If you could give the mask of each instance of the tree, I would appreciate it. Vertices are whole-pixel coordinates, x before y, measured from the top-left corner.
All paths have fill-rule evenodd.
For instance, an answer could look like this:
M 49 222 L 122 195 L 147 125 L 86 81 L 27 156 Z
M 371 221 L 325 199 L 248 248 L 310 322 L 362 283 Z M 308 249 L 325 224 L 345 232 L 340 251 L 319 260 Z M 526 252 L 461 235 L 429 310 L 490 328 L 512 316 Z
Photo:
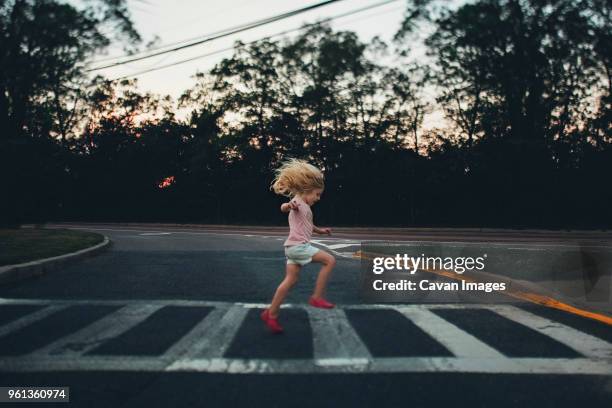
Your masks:
M 471 143 L 475 135 L 483 136 L 486 130 L 496 132 L 487 136 L 496 137 L 508 136 L 516 141 L 550 141 L 563 138 L 569 129 L 579 123 L 579 113 L 585 110 L 588 97 L 592 95 L 605 67 L 609 67 L 609 59 L 603 43 L 605 23 L 596 19 L 594 15 L 603 15 L 598 7 L 603 7 L 609 19 L 610 6 L 597 1 L 480 0 L 474 3 L 464 4 L 456 10 L 445 8 L 431 20 L 435 25 L 435 32 L 425 41 L 435 59 L 438 67 L 434 72 L 435 83 L 443 89 L 439 100 L 452 120 L 462 129 Z M 401 33 L 405 34 L 415 25 L 406 23 Z M 594 52 L 597 43 L 602 52 Z
M 5 138 L 29 135 L 44 137 L 53 132 L 65 139 L 74 120 L 74 105 L 80 99 L 84 78 L 85 61 L 110 44 L 110 39 L 102 30 L 108 26 L 113 28 L 115 34 L 136 43 L 141 39 L 134 29 L 128 14 L 125 0 L 108 0 L 86 1 L 81 9 L 63 2 L 52 0 L 8 0 L 0 4 L 0 127 Z M 66 102 L 72 100 L 72 107 Z

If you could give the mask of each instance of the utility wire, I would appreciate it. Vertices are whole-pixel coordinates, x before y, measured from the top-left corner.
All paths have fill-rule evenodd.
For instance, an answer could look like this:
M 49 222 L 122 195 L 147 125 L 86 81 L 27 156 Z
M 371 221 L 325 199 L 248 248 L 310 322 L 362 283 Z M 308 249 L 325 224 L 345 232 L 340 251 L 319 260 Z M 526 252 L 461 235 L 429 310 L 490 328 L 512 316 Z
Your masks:
M 157 52 L 144 56 L 132 58 L 122 61 L 98 67 L 87 69 L 86 72 L 90 72 L 104 69 L 126 64 L 132 62 L 150 58 L 156 56 L 165 54 L 170 52 L 174 52 L 208 42 L 224 37 L 281 20 L 337 2 L 343 0 L 328 0 L 316 4 L 292 11 L 268 18 L 248 23 L 235 29 L 215 35 L 193 42 L 167 50 Z
M 220 34 L 230 30 L 245 26 L 244 22 L 243 24 L 220 30 L 203 35 L 201 34 L 197 36 L 173 42 L 162 44 L 160 44 L 145 50 L 129 54 L 110 56 L 90 61 L 89 64 L 96 64 L 110 61 L 119 60 L 125 58 L 129 58 L 146 54 L 156 51 L 166 49 L 170 47 L 180 45 L 188 42 L 206 38 L 210 36 Z M 193 23 L 202 19 L 203 17 L 199 16 L 196 18 L 180 24 L 172 26 L 172 30 L 166 30 L 161 32 L 166 32 L 171 31 L 179 27 L 183 27 L 194 24 Z M 223 12 L 229 11 L 226 9 L 224 10 L 216 10 L 211 15 L 207 15 L 208 18 L 215 16 Z M 243 0 L 240 4 L 241 4 L 249 0 Z
M 300 27 L 287 30 L 280 32 L 252 41 L 243 44 L 246 45 L 250 45 L 261 41 L 270 39 L 274 37 L 285 35 L 293 32 L 303 30 L 310 27 L 315 26 L 323 22 L 331 21 L 340 18 L 355 14 L 375 8 L 398 1 L 399 0 L 387 0 L 354 10 L 331 17 L 325 19 L 318 22 L 304 25 Z M 147 73 L 167 68 L 218 54 L 234 49 L 234 46 L 224 48 L 214 51 L 178 61 L 164 65 L 147 69 L 131 74 L 122 76 L 112 79 L 112 81 L 135 77 Z

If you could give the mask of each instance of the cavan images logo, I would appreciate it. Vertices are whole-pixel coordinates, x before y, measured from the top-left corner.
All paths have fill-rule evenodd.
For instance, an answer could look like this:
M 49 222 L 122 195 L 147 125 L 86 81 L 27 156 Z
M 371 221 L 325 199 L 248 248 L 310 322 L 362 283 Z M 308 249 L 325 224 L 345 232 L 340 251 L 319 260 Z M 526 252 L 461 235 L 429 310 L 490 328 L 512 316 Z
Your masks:
M 422 254 L 416 257 L 405 254 L 395 254 L 395 256 L 375 257 L 372 260 L 371 272 L 377 277 L 371 281 L 371 287 L 375 292 L 386 291 L 480 291 L 489 292 L 506 290 L 506 284 L 502 282 L 473 282 L 463 279 L 456 281 L 446 281 L 423 279 L 402 279 L 397 277 L 406 274 L 415 275 L 418 270 L 430 272 L 451 271 L 461 275 L 468 271 L 484 271 L 486 255 L 478 257 L 429 257 Z M 393 275 L 386 280 L 382 274 L 390 271 Z

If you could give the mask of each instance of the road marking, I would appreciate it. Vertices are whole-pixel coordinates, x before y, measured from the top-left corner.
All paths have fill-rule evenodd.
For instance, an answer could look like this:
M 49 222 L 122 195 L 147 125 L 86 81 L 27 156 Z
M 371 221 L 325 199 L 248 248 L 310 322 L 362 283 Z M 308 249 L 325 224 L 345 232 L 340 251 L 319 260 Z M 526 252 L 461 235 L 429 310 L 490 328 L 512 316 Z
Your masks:
M 51 305 L 47 307 L 40 310 L 35 311 L 24 316 L 18 319 L 8 323 L 0 327 L 0 338 L 11 333 L 19 330 L 29 325 L 45 318 L 68 307 L 67 305 Z M 40 304 L 48 304 L 45 302 L 40 302 Z
M 347 247 L 352 246 L 359 246 L 360 248 L 360 243 L 346 243 L 329 245 L 324 242 L 327 240 L 311 240 L 312 243 L 319 245 L 333 254 L 339 257 L 351 259 L 355 259 L 354 252 L 340 252 L 335 250 L 338 249 Z
M 433 313 L 425 307 L 405 306 L 396 307 L 396 309 L 441 344 L 457 357 L 467 357 L 504 358 L 504 355 L 453 324 Z
M 310 323 L 313 335 L 313 344 L 314 358 L 317 365 L 348 365 L 353 364 L 357 361 L 361 364 L 366 364 L 373 358 L 368 350 L 350 324 L 343 310 L 339 309 L 325 310 L 311 308 L 307 308 Z
M 163 305 L 141 304 L 136 304 L 132 305 L 128 305 L 100 319 L 68 336 L 59 339 L 42 348 L 36 350 L 29 354 L 33 356 L 52 355 L 61 355 L 65 357 L 78 357 L 97 347 L 106 341 L 122 334 L 133 327 L 139 324 L 155 312 L 163 307 Z
M 216 347 L 222 348 L 224 344 L 218 345 L 227 339 L 219 335 L 219 331 L 222 330 L 222 326 L 228 320 L 228 316 L 233 309 L 229 307 L 216 307 L 201 321 L 197 324 L 184 336 L 173 345 L 163 354 L 163 358 L 166 358 L 174 362 L 179 359 L 190 358 L 208 350 L 213 349 Z M 239 327 L 240 323 L 235 320 L 230 323 Z
M 151 232 L 149 233 L 142 233 L 138 235 L 143 236 L 149 236 L 166 235 L 170 235 L 173 233 L 169 232 Z
M 204 328 L 208 327 L 209 331 L 207 335 L 194 342 L 189 350 L 182 355 L 180 361 L 203 357 L 204 358 L 213 358 L 222 357 L 234 338 L 249 310 L 239 305 L 231 305 L 233 306 L 223 308 L 219 313 L 212 313 L 205 319 Z
M 612 362 L 608 360 L 580 358 L 573 359 L 527 358 L 504 358 L 412 357 L 390 357 L 374 359 L 367 364 L 358 359 L 347 359 L 344 365 L 320 365 L 310 359 L 247 359 L 201 358 L 189 360 L 180 360 L 171 364 L 166 359 L 158 357 L 114 357 L 107 358 L 91 357 L 84 357 L 78 360 L 72 360 L 53 358 L 6 358 L 0 361 L 0 370 L 14 372 L 97 371 L 132 371 L 169 372 L 178 371 L 247 374 L 352 373 L 427 373 L 431 372 L 450 373 L 531 374 L 576 375 L 596 375 L 609 376 L 612 371 Z
M 612 344 L 608 343 L 593 336 L 564 325 L 511 306 L 502 307 L 491 307 L 491 309 L 502 316 L 535 330 L 575 350 L 586 357 L 603 358 L 612 359 Z
M 508 305 L 470 305 L 432 304 L 410 305 L 350 305 L 330 310 L 315 309 L 301 305 L 283 305 L 283 309 L 297 307 L 306 308 L 313 335 L 313 359 L 252 359 L 224 358 L 225 354 L 251 308 L 263 308 L 265 304 L 175 300 L 133 301 L 126 305 L 126 301 L 82 300 L 75 301 L 32 299 L 0 299 L 0 304 L 42 304 L 46 307 L 0 327 L 0 333 L 7 334 L 49 316 L 71 305 L 90 304 L 123 305 L 124 307 L 69 335 L 55 341 L 24 356 L 7 356 L 0 360 L 0 371 L 32 372 L 37 371 L 87 370 L 150 371 L 198 371 L 228 373 L 385 373 L 408 372 L 451 372 L 541 374 L 608 375 L 612 370 L 612 345 L 590 335 Z M 472 309 L 476 307 L 489 309 L 504 317 L 525 325 L 573 348 L 587 357 L 583 358 L 514 358 L 506 357 L 493 348 L 430 311 L 439 308 Z M 373 309 L 396 310 L 453 353 L 454 357 L 373 357 L 346 317 L 343 309 Z M 83 354 L 89 350 L 139 324 L 160 308 L 167 305 L 187 305 L 214 306 L 213 310 L 160 356 L 153 357 L 133 356 L 104 356 Z M 262 334 L 266 331 L 262 323 Z
M 585 310 L 567 304 L 545 295 L 513 289 L 511 287 L 506 290 L 502 291 L 495 290 L 495 292 L 506 296 L 552 308 L 561 310 L 584 317 L 599 321 L 612 326 L 612 317 L 602 313 L 598 313 Z M 418 270 L 449 278 L 458 281 L 475 282 L 479 282 L 479 279 L 452 272 L 442 269 L 437 269 L 419 268 Z M 373 259 L 373 256 L 387 256 L 386 254 L 368 253 L 364 253 L 360 250 L 353 255 L 359 259 Z
M 360 246 L 360 244 L 356 244 L 350 243 L 346 244 L 339 244 L 327 245 L 328 248 L 336 250 L 334 249 L 337 249 L 344 248 L 352 246 Z

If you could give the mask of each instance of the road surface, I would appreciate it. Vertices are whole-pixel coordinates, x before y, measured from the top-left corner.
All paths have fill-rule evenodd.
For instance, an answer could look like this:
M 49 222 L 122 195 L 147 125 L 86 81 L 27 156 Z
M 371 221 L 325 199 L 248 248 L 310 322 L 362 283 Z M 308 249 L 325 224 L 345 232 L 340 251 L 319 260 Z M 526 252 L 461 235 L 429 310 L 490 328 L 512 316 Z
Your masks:
M 43 276 L 0 287 L 0 386 L 70 386 L 70 402 L 77 407 L 258 406 L 444 406 L 455 405 L 521 407 L 527 406 L 602 407 L 612 404 L 612 329 L 608 324 L 526 302 L 481 303 L 464 299 L 456 303 L 416 302 L 401 304 L 365 304 L 359 296 L 359 260 L 353 257 L 363 239 L 419 240 L 418 231 L 409 237 L 397 233 L 347 232 L 315 241 L 315 245 L 335 253 L 338 261 L 326 295 L 339 306 L 333 310 L 314 309 L 306 304 L 316 278 L 317 266 L 305 267 L 280 316 L 286 331 L 282 336 L 269 334 L 258 317 L 284 275 L 282 245 L 285 235 L 282 229 L 192 228 L 152 226 L 70 225 L 106 234 L 114 242 L 110 250 Z M 564 236 L 491 234 L 475 231 L 452 235 L 428 231 L 423 240 L 465 242 L 559 245 Z M 582 245 L 608 247 L 606 237 L 580 235 Z

